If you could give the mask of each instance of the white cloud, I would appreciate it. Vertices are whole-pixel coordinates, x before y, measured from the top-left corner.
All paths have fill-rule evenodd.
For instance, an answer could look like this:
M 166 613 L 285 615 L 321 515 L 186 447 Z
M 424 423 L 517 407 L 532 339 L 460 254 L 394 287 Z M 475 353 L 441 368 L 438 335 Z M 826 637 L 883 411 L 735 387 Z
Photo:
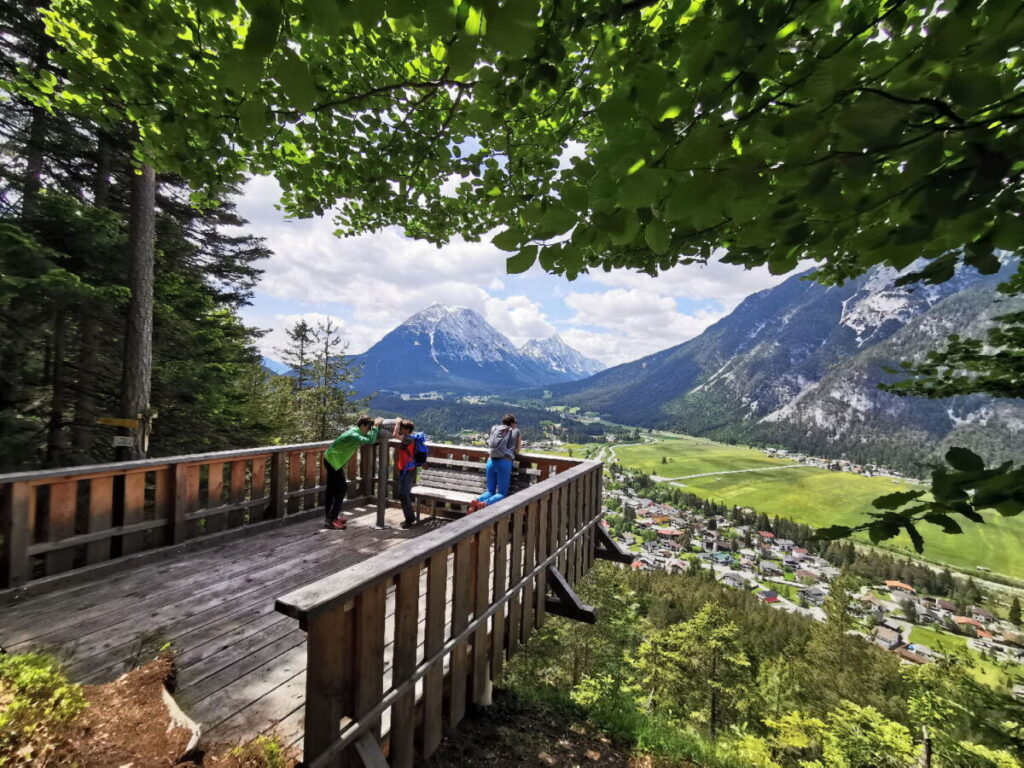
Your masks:
M 647 290 L 617 288 L 597 293 L 570 293 L 565 298 L 566 305 L 577 312 L 569 322 L 575 327 L 563 334 L 566 341 L 586 355 L 597 358 L 612 365 L 635 359 L 683 342 L 696 336 L 727 313 L 723 311 L 698 310 L 691 314 L 679 312 L 673 297 L 657 293 L 648 286 Z
M 694 299 L 714 299 L 729 311 L 748 295 L 777 285 L 792 275 L 772 275 L 765 266 L 749 270 L 736 266 L 715 261 L 705 265 L 678 265 L 656 277 L 634 271 L 616 270 L 606 273 L 602 271 L 593 273 L 592 279 L 598 283 L 612 287 L 656 292 L 663 295 L 684 297 Z
M 675 267 L 656 278 L 622 270 L 595 273 L 574 284 L 544 275 L 537 265 L 524 275 L 505 276 L 505 254 L 486 242 L 474 243 L 457 240 L 442 248 L 404 238 L 397 228 L 339 240 L 329 217 L 288 221 L 276 208 L 280 188 L 271 178 L 251 178 L 237 202 L 241 214 L 251 222 L 245 230 L 265 237 L 274 255 L 265 263 L 257 304 L 244 312 L 248 323 L 272 330 L 259 346 L 270 357 L 285 341 L 284 329 L 301 317 L 324 319 L 329 316 L 341 326 L 351 353 L 362 352 L 411 315 L 434 302 L 474 309 L 517 345 L 558 332 L 584 354 L 615 365 L 691 339 L 749 295 L 785 280 L 762 269 L 748 270 L 718 263 Z M 676 297 L 717 302 L 723 311 L 701 309 L 688 313 L 677 310 Z M 574 313 L 568 323 L 551 321 L 560 300 Z M 563 163 L 580 154 L 578 147 L 567 146 Z M 493 295 L 509 290 L 516 293 L 503 297 Z

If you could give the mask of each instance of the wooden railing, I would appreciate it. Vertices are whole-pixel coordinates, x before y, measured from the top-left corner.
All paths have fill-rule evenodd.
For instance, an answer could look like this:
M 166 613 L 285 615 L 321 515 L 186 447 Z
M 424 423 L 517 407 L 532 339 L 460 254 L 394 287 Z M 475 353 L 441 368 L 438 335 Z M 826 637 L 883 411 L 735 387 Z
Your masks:
M 86 568 L 95 571 L 102 565 L 128 564 L 125 557 L 265 524 L 270 525 L 323 507 L 324 480 L 321 457 L 329 442 L 317 442 L 0 475 L 0 589 L 20 588 L 36 580 Z M 388 478 L 390 428 L 384 428 L 378 446 L 364 446 L 347 465 L 350 505 L 377 499 L 382 518 Z M 532 469 L 535 478 L 548 477 L 573 465 L 573 461 L 557 457 L 523 456 L 521 468 Z M 483 463 L 488 453 L 480 448 L 431 444 L 431 456 Z
M 44 577 L 122 559 L 131 555 L 265 522 L 271 523 L 323 505 L 322 455 L 329 442 L 251 449 L 41 471 L 0 475 L 0 517 L 3 539 L 0 551 L 0 588 L 17 588 Z M 374 493 L 377 453 L 374 446 L 366 446 L 349 463 L 350 498 L 369 497 Z
M 304 753 L 305 765 L 384 765 L 384 751 L 395 768 L 411 767 L 415 750 L 427 758 L 440 744 L 443 720 L 453 727 L 463 719 L 468 702 L 487 703 L 491 681 L 499 676 L 504 661 L 522 645 L 555 607 L 547 594 L 549 585 L 562 594 L 592 565 L 600 535 L 602 465 L 598 462 L 529 458 L 546 475 L 536 484 L 480 511 L 413 540 L 402 547 L 339 572 L 278 599 L 276 609 L 296 619 L 308 633 Z M 470 461 L 484 459 L 483 451 L 457 448 Z

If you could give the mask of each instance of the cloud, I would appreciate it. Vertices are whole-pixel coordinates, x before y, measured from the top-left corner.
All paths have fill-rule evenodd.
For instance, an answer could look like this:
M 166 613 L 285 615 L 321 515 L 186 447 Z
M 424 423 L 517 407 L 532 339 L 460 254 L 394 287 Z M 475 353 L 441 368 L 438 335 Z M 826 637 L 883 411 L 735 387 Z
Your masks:
M 405 238 L 396 228 L 344 239 L 336 237 L 330 217 L 289 221 L 276 207 L 281 192 L 273 179 L 258 176 L 249 181 L 237 201 L 240 214 L 250 221 L 244 230 L 263 236 L 274 255 L 261 265 L 265 270 L 254 305 L 243 312 L 247 323 L 272 330 L 259 345 L 269 357 L 285 343 L 285 329 L 301 317 L 333 320 L 341 327 L 351 353 L 361 353 L 410 316 L 434 302 L 475 309 L 516 345 L 557 333 L 584 354 L 611 364 L 625 362 L 693 338 L 750 294 L 785 280 L 762 269 L 748 270 L 718 263 L 675 267 L 656 278 L 622 270 L 596 272 L 573 283 L 543 273 L 537 265 L 523 275 L 505 275 L 505 254 L 486 241 L 475 243 L 458 239 L 443 248 Z M 567 146 L 563 163 L 580 154 L 578 147 Z M 689 309 L 686 300 L 701 302 L 706 306 Z
M 711 299 L 717 301 L 727 310 L 731 310 L 750 294 L 773 287 L 794 274 L 772 275 L 765 266 L 748 270 L 738 266 L 714 261 L 706 265 L 679 265 L 655 277 L 634 271 L 616 270 L 607 273 L 600 271 L 591 276 L 595 282 L 612 287 L 656 292 L 662 295 L 686 297 L 693 299 Z
M 679 312 L 674 297 L 654 292 L 649 285 L 647 290 L 618 288 L 602 292 L 586 293 L 570 293 L 565 298 L 566 304 L 577 313 L 568 321 L 574 328 L 562 334 L 566 341 L 587 356 L 595 357 L 611 365 L 629 361 L 683 342 L 696 336 L 727 313 L 703 309 L 690 313 Z

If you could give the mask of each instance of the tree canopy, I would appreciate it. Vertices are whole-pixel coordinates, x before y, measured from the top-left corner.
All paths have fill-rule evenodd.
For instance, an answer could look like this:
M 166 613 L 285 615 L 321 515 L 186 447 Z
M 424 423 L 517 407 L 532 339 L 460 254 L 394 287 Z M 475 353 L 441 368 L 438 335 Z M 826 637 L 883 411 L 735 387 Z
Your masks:
M 1016 1 L 896 0 L 632 1 L 362 0 L 206 0 L 197 4 L 173 0 L 53 0 L 45 16 L 60 49 L 53 58 L 70 73 L 68 86 L 51 95 L 54 102 L 128 119 L 140 129 L 142 156 L 201 185 L 246 171 L 274 174 L 285 190 L 285 208 L 296 215 L 318 214 L 336 205 L 339 229 L 348 234 L 397 223 L 413 236 L 442 242 L 456 233 L 474 237 L 502 225 L 496 244 L 514 253 L 509 269 L 520 272 L 538 259 L 546 270 L 573 277 L 590 268 L 632 267 L 655 273 L 674 264 L 713 258 L 787 273 L 803 258 L 820 262 L 819 279 L 841 280 L 880 262 L 903 268 L 922 257 L 930 260 L 919 276 L 930 281 L 947 280 L 959 260 L 991 273 L 999 267 L 993 249 L 1019 252 L 1024 243 L 1020 69 L 1024 13 Z M 45 69 L 34 80 L 41 95 L 56 81 Z
M 908 271 L 899 283 L 943 282 L 965 265 L 990 275 L 1024 250 L 1024 93 L 1021 88 L 1024 10 L 1017 0 L 459 0 L 53 0 L 42 13 L 55 46 L 46 66 L 25 67 L 21 92 L 41 106 L 83 113 L 108 125 L 133 126 L 137 159 L 189 180 L 200 203 L 248 173 L 272 174 L 283 188 L 283 210 L 298 217 L 332 212 L 341 235 L 398 225 L 409 235 L 442 244 L 454 236 L 493 238 L 514 274 L 535 265 L 571 279 L 592 269 L 630 268 L 654 274 L 681 263 L 727 262 L 786 274 L 811 260 L 821 283 L 841 282 L 880 264 Z M 977 515 L 974 494 L 1007 515 L 1024 510 L 1024 470 L 986 469 L 961 453 L 952 473 L 944 469 L 934 509 L 890 497 L 869 526 L 875 539 L 892 537 L 922 518 L 954 530 L 948 514 Z M 1019 317 L 1010 315 L 993 354 L 974 342 L 953 341 L 949 350 L 909 368 L 923 381 L 900 391 L 946 396 L 955 393 L 1019 394 Z M 1000 290 L 1019 294 L 1024 278 L 1020 269 Z

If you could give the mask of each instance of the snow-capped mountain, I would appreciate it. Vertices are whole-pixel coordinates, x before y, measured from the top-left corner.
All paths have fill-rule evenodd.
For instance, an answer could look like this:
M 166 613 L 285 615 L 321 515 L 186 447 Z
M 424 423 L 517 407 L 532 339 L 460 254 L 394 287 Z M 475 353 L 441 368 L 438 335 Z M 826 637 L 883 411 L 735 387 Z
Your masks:
M 487 394 L 575 380 L 586 374 L 577 372 L 564 362 L 574 356 L 587 360 L 565 344 L 557 368 L 548 358 L 524 353 L 475 311 L 460 307 L 449 307 L 436 303 L 414 315 L 389 333 L 366 352 L 354 358 L 363 365 L 363 372 L 355 387 L 362 393 L 385 390 L 407 393 L 418 393 L 431 391 Z
M 913 469 L 953 444 L 974 447 L 992 461 L 1009 458 L 1024 436 L 1024 403 L 978 396 L 934 400 L 897 396 L 878 389 L 878 383 L 900 378 L 885 371 L 903 360 L 921 359 L 927 349 L 941 347 L 947 335 L 981 336 L 993 315 L 1008 312 L 1022 303 L 996 294 L 994 289 L 1016 265 L 987 277 L 968 267 L 940 285 L 895 286 L 896 271 L 880 267 L 842 286 L 825 287 L 801 275 L 745 299 L 731 314 L 688 342 L 577 382 L 551 387 L 555 401 L 605 413 L 615 422 L 662 427 L 718 438 L 780 443 L 816 453 Z
M 555 334 L 545 339 L 532 339 L 519 349 L 521 353 L 534 359 L 555 371 L 580 378 L 592 375 L 601 371 L 608 367 L 599 361 L 584 356 L 579 352 L 565 343 L 559 335 Z

